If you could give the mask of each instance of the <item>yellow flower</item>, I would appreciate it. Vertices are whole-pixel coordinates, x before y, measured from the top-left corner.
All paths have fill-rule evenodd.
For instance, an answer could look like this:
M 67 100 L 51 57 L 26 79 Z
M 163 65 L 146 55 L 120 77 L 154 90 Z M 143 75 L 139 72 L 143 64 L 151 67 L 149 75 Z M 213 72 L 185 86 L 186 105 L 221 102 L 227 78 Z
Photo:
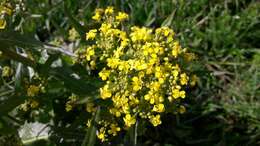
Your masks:
M 185 98 L 186 94 L 185 96 L 186 92 L 184 91 L 180 91 L 180 93 L 179 93 L 181 98 Z
M 126 115 L 123 119 L 125 123 L 126 126 L 129 127 L 131 127 L 134 123 L 135 125 L 136 120 L 134 116 L 133 118 L 130 114 L 126 114 Z
M 31 100 L 30 103 L 31 108 L 35 108 L 39 106 L 39 102 L 38 102 L 35 100 Z
M 67 102 L 65 108 L 66 111 L 68 112 L 72 110 L 73 108 L 73 107 L 70 102 Z
M 157 116 L 152 116 L 150 117 L 150 121 L 153 125 L 155 127 L 161 124 L 160 115 L 155 115 Z
M 91 124 L 92 120 L 90 119 L 88 119 L 86 125 L 89 129 L 91 126 Z
M 154 111 L 160 113 L 164 112 L 165 110 L 164 104 L 160 103 L 161 104 L 154 105 L 153 110 Z
M 5 6 L 4 7 L 0 6 L 0 14 L 3 14 L 12 15 L 13 10 L 11 10 L 13 9 Z
M 95 38 L 97 33 L 97 30 L 95 29 L 90 30 L 87 34 L 86 32 L 86 40 L 91 40 Z
M 120 11 L 116 17 L 116 20 L 120 21 L 124 21 L 124 20 L 128 19 L 128 14 L 121 12 Z
M 97 133 L 97 137 L 103 142 L 107 140 L 106 138 L 107 136 L 105 132 L 106 129 L 103 127 L 101 127 L 99 131 Z
M 175 78 L 179 75 L 179 74 L 178 70 L 173 70 L 172 73 Z
M 70 95 L 72 96 L 68 96 L 70 97 L 68 98 L 71 102 L 75 102 L 78 98 L 78 96 L 74 94 Z
M 111 124 L 110 126 L 110 130 L 108 130 L 108 133 L 114 136 L 118 135 L 116 134 L 122 129 L 119 127 L 115 124 Z
M 117 109 L 115 108 L 111 108 L 109 111 L 109 112 L 117 117 L 120 117 L 121 116 L 121 112 Z
M 69 38 L 67 38 L 71 41 L 75 41 L 79 36 L 79 35 L 75 28 L 73 28 L 69 30 Z
M 132 95 L 129 96 L 130 101 L 129 104 L 132 105 L 136 105 L 140 103 L 138 102 L 140 102 L 138 98 L 136 98 Z
M 29 102 L 27 101 L 24 102 L 26 103 L 21 104 L 19 108 L 23 111 L 25 112 L 29 110 Z
M 89 102 L 86 104 L 86 111 L 90 113 L 97 111 L 96 110 L 96 108 L 94 104 L 95 103 Z
M 182 104 L 179 109 L 179 113 L 182 114 L 186 112 L 186 109 Z
M 185 91 L 181 91 L 178 89 L 173 89 L 172 92 L 172 97 L 175 99 L 180 98 L 178 97 L 185 98 L 185 93 L 186 95 Z
M 141 80 L 137 77 L 133 77 L 132 79 L 133 83 L 132 82 L 133 86 L 133 91 L 135 91 L 135 92 L 140 90 L 142 86 L 141 84 L 142 84 Z
M 186 61 L 188 61 L 188 62 L 193 60 L 197 58 L 196 57 L 194 53 L 185 53 L 184 56 Z
M 172 49 L 172 56 L 176 58 L 178 58 L 176 57 L 180 54 L 180 50 L 181 48 L 178 42 L 174 42 L 174 45 Z
M 92 18 L 93 20 L 100 21 L 102 17 L 102 14 L 104 10 L 102 9 L 96 9 L 95 12 L 95 14 Z
M 13 70 L 8 66 L 4 66 L 2 70 L 2 77 L 8 77 L 12 76 L 13 72 Z
M 92 15 L 92 19 L 98 21 L 102 20 L 101 19 L 101 15 L 97 13 L 93 16 Z
M 188 75 L 187 77 L 186 73 L 182 73 L 180 76 L 180 81 L 181 85 L 187 85 L 188 81 Z
M 115 58 L 108 58 L 107 61 L 107 66 L 113 69 L 117 68 L 117 67 L 119 64 L 120 60 Z
M 40 87 L 35 85 L 30 85 L 28 89 L 27 90 L 27 95 L 31 97 L 36 96 L 40 91 Z
M 111 24 L 102 23 L 101 28 L 100 26 L 100 31 L 105 34 L 109 33 L 108 32 L 112 26 Z
M 107 81 L 108 76 L 109 78 L 110 72 L 111 71 L 103 69 L 100 73 L 99 71 L 99 77 L 100 75 L 101 79 L 105 81 L 106 79 Z
M 121 43 L 121 47 L 124 48 L 129 44 L 129 39 L 122 39 Z
M 145 70 L 147 68 L 147 64 L 143 62 L 137 62 L 136 66 L 136 70 Z
M 93 46 L 89 46 L 91 47 L 88 47 L 86 53 L 86 57 L 87 61 L 90 61 L 92 56 L 96 55 L 95 54 L 95 51 Z
M 5 22 L 7 21 L 1 18 L 0 19 L 0 29 L 5 29 L 7 23 Z
M 104 99 L 110 98 L 112 95 L 111 90 L 110 92 L 108 88 L 110 87 L 107 85 L 106 85 L 102 88 L 100 88 L 100 90 L 101 98 Z
M 149 101 L 151 99 L 151 95 L 150 94 L 146 94 L 144 97 L 145 100 Z
M 110 6 L 105 9 L 105 13 L 106 15 L 111 14 L 113 14 L 114 10 L 114 8 Z
M 96 67 L 96 62 L 92 60 L 90 63 L 90 67 L 93 71 Z
M 193 75 L 191 78 L 190 86 L 191 84 L 191 86 L 195 86 L 199 79 L 196 75 Z
M 159 91 L 161 86 L 162 85 L 158 82 L 153 82 L 152 81 L 151 86 L 150 88 L 155 91 Z
M 129 62 L 124 61 L 120 62 L 120 63 L 118 67 L 119 70 L 122 71 L 127 72 L 128 71 L 130 67 L 128 63 Z
M 152 34 L 152 30 L 144 27 L 141 28 L 137 27 L 133 27 L 131 28 L 132 32 L 130 34 L 131 39 L 133 42 L 142 41 L 147 41 L 151 39 L 152 37 L 151 32 Z

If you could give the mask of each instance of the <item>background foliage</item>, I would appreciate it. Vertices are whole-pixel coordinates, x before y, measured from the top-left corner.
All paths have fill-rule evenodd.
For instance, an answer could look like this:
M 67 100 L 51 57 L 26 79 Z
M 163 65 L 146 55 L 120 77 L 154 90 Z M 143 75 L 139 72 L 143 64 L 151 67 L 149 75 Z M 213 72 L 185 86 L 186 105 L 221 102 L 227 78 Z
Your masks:
M 95 87 L 99 87 L 100 81 L 89 75 L 87 71 L 83 70 L 81 65 L 72 65 L 73 52 L 84 45 L 85 32 L 95 25 L 90 20 L 95 8 L 101 7 L 112 6 L 119 10 L 124 11 L 130 14 L 130 23 L 139 26 L 157 27 L 163 25 L 173 28 L 183 46 L 189 48 L 196 53 L 199 59 L 199 64 L 194 64 L 199 80 L 198 87 L 189 91 L 191 95 L 184 101 L 188 108 L 185 114 L 174 116 L 164 116 L 162 125 L 158 127 L 138 128 L 138 135 L 134 135 L 140 145 L 160 145 L 164 146 L 187 145 L 260 145 L 260 119 L 259 115 L 260 109 L 260 75 L 259 71 L 260 59 L 259 42 L 260 30 L 259 17 L 260 3 L 256 0 L 168 0 L 161 1 L 115 0 L 108 1 L 102 0 L 98 1 L 92 0 L 87 1 L 79 0 L 32 0 L 14 1 L 10 3 L 19 4 L 19 8 L 12 17 L 6 17 L 8 24 L 6 30 L 0 32 L 0 49 L 2 53 L 0 57 L 0 70 L 3 75 L 3 66 L 10 66 L 12 70 L 11 76 L 2 76 L 0 80 L 0 129 L 0 145 L 8 145 L 9 139 L 20 141 L 17 135 L 17 129 L 26 121 L 32 122 L 37 121 L 48 124 L 51 128 L 50 136 L 48 141 L 37 141 L 43 145 L 79 145 L 92 141 L 87 131 L 87 135 L 83 124 L 88 116 L 76 109 L 70 112 L 65 112 L 65 104 L 72 92 L 82 95 L 81 103 L 85 103 L 90 95 L 96 96 Z M 46 85 L 45 92 L 36 97 L 40 104 L 41 109 L 25 112 L 14 110 L 28 98 L 24 92 L 29 83 Z M 132 145 L 133 137 L 133 131 L 121 135 L 105 145 Z M 73 39 L 70 33 L 71 28 L 75 28 L 79 36 Z M 39 73 L 40 78 L 34 76 L 28 65 Z M 98 140 L 92 139 L 97 145 L 101 145 Z M 70 75 L 76 73 L 81 79 Z M 47 60 L 44 54 L 49 56 Z

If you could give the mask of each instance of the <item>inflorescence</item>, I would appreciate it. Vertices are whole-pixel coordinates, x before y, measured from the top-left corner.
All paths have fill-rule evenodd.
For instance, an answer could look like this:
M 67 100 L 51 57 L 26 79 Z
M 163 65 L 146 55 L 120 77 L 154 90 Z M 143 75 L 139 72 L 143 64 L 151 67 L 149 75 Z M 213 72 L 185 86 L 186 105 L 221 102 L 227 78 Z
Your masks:
M 113 102 L 105 108 L 108 112 L 107 116 L 113 118 L 107 118 L 101 119 L 99 123 L 101 126 L 97 133 L 97 137 L 102 141 L 106 141 L 109 135 L 114 137 L 121 130 L 130 128 L 140 120 L 148 120 L 154 127 L 162 124 L 161 117 L 164 113 L 181 113 L 185 112 L 185 106 L 176 104 L 182 99 L 186 97 L 186 86 L 195 84 L 195 77 L 188 73 L 183 66 L 195 58 L 194 54 L 188 52 L 186 48 L 182 48 L 180 44 L 174 37 L 174 31 L 168 27 L 163 27 L 154 29 L 150 28 L 137 26 L 129 27 L 126 22 L 129 18 L 128 14 L 121 12 L 116 12 L 112 6 L 105 9 L 96 9 L 95 14 L 92 18 L 95 22 L 100 24 L 98 28 L 89 30 L 86 34 L 86 40 L 92 43 L 86 47 L 85 54 L 86 61 L 92 70 L 99 70 L 99 77 L 104 81 L 104 85 L 100 89 L 100 98 L 103 100 Z M 88 110 L 92 112 L 96 110 Z

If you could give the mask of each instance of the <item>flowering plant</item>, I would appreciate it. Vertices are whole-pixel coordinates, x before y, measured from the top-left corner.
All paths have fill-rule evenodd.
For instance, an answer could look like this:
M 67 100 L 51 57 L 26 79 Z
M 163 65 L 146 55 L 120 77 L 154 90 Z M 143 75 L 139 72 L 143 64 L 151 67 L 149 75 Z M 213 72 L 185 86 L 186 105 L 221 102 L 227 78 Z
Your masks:
M 102 142 L 106 141 L 124 131 L 131 131 L 132 127 L 137 127 L 139 123 L 149 124 L 155 127 L 162 124 L 162 117 L 167 114 L 173 114 L 184 113 L 186 109 L 182 101 L 187 95 L 186 90 L 189 85 L 194 86 L 197 78 L 188 70 L 192 60 L 195 60 L 195 55 L 188 52 L 188 49 L 182 48 L 179 42 L 175 38 L 175 33 L 170 27 L 150 28 L 146 27 L 132 26 L 128 23 L 129 17 L 127 13 L 115 11 L 113 7 L 108 7 L 105 9 L 96 9 L 94 16 L 92 18 L 94 26 L 86 32 L 84 40 L 83 46 L 75 51 L 76 57 L 72 52 L 68 53 L 63 50 L 58 50 L 70 56 L 64 56 L 57 52 L 57 48 L 53 50 L 38 51 L 27 49 L 28 44 L 32 47 L 46 47 L 46 45 L 39 41 L 25 38 L 16 33 L 17 37 L 10 37 L 11 43 L 2 41 L 4 45 L 0 47 L 3 54 L 5 56 L 25 64 L 26 66 L 19 64 L 16 70 L 10 65 L 5 65 L 1 70 L 3 79 L 3 83 L 10 80 L 17 78 L 19 74 L 23 74 L 22 79 L 17 82 L 10 82 L 11 86 L 15 86 L 15 93 L 4 95 L 12 98 L 6 98 L 6 102 L 1 103 L 1 106 L 7 107 L 12 103 L 14 108 L 7 108 L 0 113 L 6 114 L 11 111 L 15 111 L 14 116 L 25 121 L 37 121 L 49 124 L 52 128 L 54 135 L 61 133 L 57 127 L 73 128 L 81 131 L 86 130 L 97 135 Z M 77 28 L 72 28 L 69 32 L 69 41 L 76 41 L 80 38 L 77 32 Z M 2 24 L 0 24 L 1 29 L 5 29 L 0 36 L 0 38 L 12 33 L 5 31 L 9 29 L 6 20 L 1 18 Z M 66 117 L 78 119 L 86 122 L 87 128 L 82 126 L 84 122 L 65 120 Z M 5 14 L 8 9 L 0 7 L 1 13 Z M 90 83 L 92 81 L 99 83 L 95 85 Z M 13 105 L 13 98 L 18 99 Z M 17 56 L 7 56 L 12 53 Z M 11 49 L 5 51 L 5 47 Z M 22 46 L 18 49 L 16 46 Z M 77 70 L 78 66 L 80 71 Z
M 112 6 L 105 9 L 96 9 L 95 14 L 92 18 L 100 27 L 89 30 L 86 34 L 86 40 L 91 43 L 86 46 L 86 50 L 79 51 L 79 57 L 92 71 L 97 70 L 100 78 L 105 83 L 100 89 L 99 98 L 112 104 L 101 106 L 102 110 L 106 111 L 100 120 L 99 125 L 100 128 L 97 133 L 98 138 L 105 142 L 110 135 L 115 136 L 120 130 L 129 128 L 136 124 L 138 120 L 148 120 L 153 126 L 157 126 L 161 124 L 161 116 L 165 113 L 183 113 L 185 109 L 180 100 L 186 97 L 186 88 L 189 84 L 193 86 L 196 81 L 196 76 L 190 74 L 187 70 L 187 65 L 195 58 L 194 54 L 188 52 L 187 48 L 182 48 L 180 44 L 174 37 L 175 34 L 173 30 L 167 27 L 163 27 L 154 29 L 145 27 L 131 26 L 127 25 L 126 21 L 130 18 L 125 12 L 116 12 Z M 92 110 L 87 104 L 88 112 L 92 112 L 96 110 L 99 105 L 91 104 Z

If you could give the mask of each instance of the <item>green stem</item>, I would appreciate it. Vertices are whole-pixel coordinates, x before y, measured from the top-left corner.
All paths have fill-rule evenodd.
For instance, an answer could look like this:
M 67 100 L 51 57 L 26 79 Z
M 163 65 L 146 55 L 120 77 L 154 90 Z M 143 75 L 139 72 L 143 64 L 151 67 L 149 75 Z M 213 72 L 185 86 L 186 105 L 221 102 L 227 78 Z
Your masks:
M 99 106 L 96 112 L 94 120 L 92 122 L 91 126 L 86 133 L 85 137 L 82 144 L 80 145 L 83 146 L 93 146 L 95 145 L 96 137 L 96 133 L 97 127 L 96 129 L 95 123 L 99 121 L 100 117 L 100 108 Z

